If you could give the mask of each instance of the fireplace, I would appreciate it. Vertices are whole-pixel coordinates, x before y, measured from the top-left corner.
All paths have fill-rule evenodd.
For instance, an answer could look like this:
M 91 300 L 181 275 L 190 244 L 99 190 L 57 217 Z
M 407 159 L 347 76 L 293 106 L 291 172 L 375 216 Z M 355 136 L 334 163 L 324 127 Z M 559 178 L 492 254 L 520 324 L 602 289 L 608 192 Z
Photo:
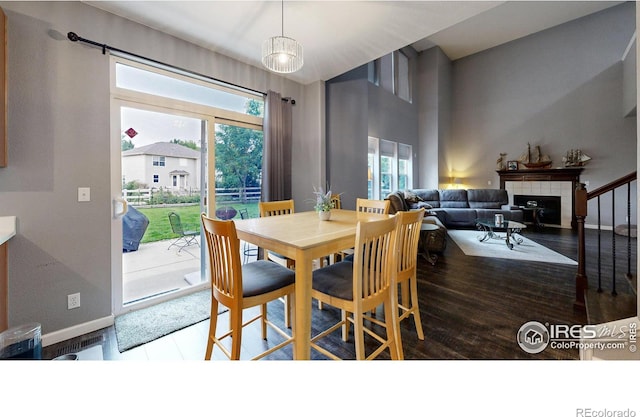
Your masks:
M 582 167 L 570 168 L 532 169 L 506 171 L 498 171 L 500 178 L 500 188 L 507 190 L 509 197 L 509 203 L 515 205 L 513 196 L 518 195 L 522 196 L 549 197 L 555 197 L 559 199 L 559 213 L 560 219 L 559 226 L 563 228 L 577 228 L 577 223 L 575 213 L 575 189 L 580 180 L 580 174 L 583 169 Z M 545 213 L 546 217 L 543 222 L 550 225 L 556 225 L 559 223 L 550 223 L 549 215 L 555 216 L 550 207 Z M 556 204 L 545 201 L 545 204 Z
M 561 197 L 557 196 L 525 195 L 513 195 L 513 205 L 525 207 L 535 206 L 541 209 L 537 214 L 540 223 L 560 226 L 562 224 L 561 219 Z M 533 211 L 524 210 L 524 222 L 533 222 Z

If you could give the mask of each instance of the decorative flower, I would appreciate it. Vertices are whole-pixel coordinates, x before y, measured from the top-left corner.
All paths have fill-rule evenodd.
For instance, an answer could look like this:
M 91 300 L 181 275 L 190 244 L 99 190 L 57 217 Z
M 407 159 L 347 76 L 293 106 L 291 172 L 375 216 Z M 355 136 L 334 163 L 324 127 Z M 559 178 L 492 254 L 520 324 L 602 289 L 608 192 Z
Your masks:
M 325 193 L 322 187 L 316 189 L 314 186 L 314 193 L 316 196 L 315 206 L 314 207 L 316 211 L 329 211 L 334 207 L 332 199 L 332 193 L 330 189 Z

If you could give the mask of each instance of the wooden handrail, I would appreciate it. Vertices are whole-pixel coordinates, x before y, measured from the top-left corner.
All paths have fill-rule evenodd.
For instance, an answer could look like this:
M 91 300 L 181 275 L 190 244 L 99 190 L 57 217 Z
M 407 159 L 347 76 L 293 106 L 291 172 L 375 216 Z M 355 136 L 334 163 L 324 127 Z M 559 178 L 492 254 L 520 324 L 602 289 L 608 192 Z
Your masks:
M 637 170 L 631 173 L 600 187 L 592 191 L 587 193 L 587 200 L 597 197 L 606 193 L 621 186 L 633 181 L 637 179 Z
M 625 185 L 627 189 L 627 226 L 631 229 L 631 200 L 630 196 L 631 188 L 631 182 L 637 180 L 637 172 L 632 172 L 592 191 L 588 193 L 583 183 L 581 183 L 576 187 L 574 197 L 575 204 L 574 211 L 577 222 L 578 236 L 578 265 L 575 278 L 576 290 L 576 298 L 574 303 L 574 307 L 584 311 L 586 307 L 585 293 L 588 288 L 588 282 L 585 265 L 585 219 L 587 215 L 588 200 L 598 197 L 598 251 L 600 251 L 600 196 L 612 191 L 612 222 L 614 218 L 615 206 L 615 197 L 613 191 Z M 617 295 L 615 283 L 616 276 L 615 271 L 615 237 L 612 241 L 612 260 L 613 264 L 612 275 L 612 295 Z M 627 278 L 631 279 L 632 277 L 630 272 L 631 268 L 630 256 L 631 250 L 631 234 L 629 231 L 627 247 L 628 256 L 628 267 Z M 602 292 L 600 277 L 600 257 L 598 257 L 598 292 Z M 615 235 L 615 228 L 613 232 Z

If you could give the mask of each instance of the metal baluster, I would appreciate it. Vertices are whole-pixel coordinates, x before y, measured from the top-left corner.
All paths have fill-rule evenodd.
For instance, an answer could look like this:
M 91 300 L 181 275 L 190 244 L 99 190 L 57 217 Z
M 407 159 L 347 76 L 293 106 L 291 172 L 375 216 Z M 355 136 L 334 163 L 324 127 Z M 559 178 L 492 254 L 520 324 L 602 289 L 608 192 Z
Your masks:
M 601 257 L 602 259 L 601 252 L 601 208 L 600 203 L 601 201 L 600 196 L 597 196 L 597 239 L 598 245 L 597 243 L 598 249 L 597 265 L 598 273 L 598 287 L 597 292 L 599 293 L 603 292 L 601 283 L 602 283 L 601 276 L 602 278 L 601 271 Z
M 626 275 L 627 279 L 632 280 L 631 267 L 631 181 L 627 185 L 627 235 L 628 239 L 627 240 L 627 271 Z
M 612 219 L 611 221 L 612 225 L 612 295 L 617 297 L 616 284 L 616 251 L 615 228 L 615 188 L 611 191 L 612 197 L 611 195 L 612 207 Z

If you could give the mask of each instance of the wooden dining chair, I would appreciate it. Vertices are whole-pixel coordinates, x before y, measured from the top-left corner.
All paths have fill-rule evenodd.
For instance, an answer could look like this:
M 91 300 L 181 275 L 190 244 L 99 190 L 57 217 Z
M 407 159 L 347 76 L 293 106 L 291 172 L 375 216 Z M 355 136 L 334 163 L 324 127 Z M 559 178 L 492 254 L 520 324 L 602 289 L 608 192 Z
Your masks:
M 342 310 L 341 320 L 337 323 L 313 337 L 311 341 L 311 347 L 332 359 L 340 358 L 317 343 L 320 339 L 341 328 L 348 322 L 353 323 L 356 359 L 373 359 L 388 348 L 392 359 L 398 359 L 402 357 L 399 353 L 401 344 L 397 318 L 397 294 L 393 284 L 397 273 L 396 254 L 396 217 L 381 220 L 358 223 L 356 230 L 356 240 L 354 262 L 339 262 L 313 272 L 312 297 Z M 372 337 L 380 344 L 370 355 L 365 350 L 365 335 Z M 385 322 L 365 314 L 380 306 L 384 306 Z M 377 325 L 385 330 L 386 338 L 373 330 Z M 370 323 L 365 326 L 365 320 Z
M 208 250 L 209 270 L 212 291 L 210 324 L 205 359 L 210 360 L 215 345 L 230 359 L 235 360 L 240 359 L 242 332 L 244 327 L 257 320 L 261 320 L 262 339 L 267 339 L 267 325 L 283 337 L 284 341 L 252 358 L 259 359 L 291 343 L 293 339 L 284 331 L 267 319 L 267 303 L 284 296 L 293 296 L 295 289 L 295 273 L 289 269 L 278 264 L 264 260 L 260 260 L 242 265 L 240 258 L 240 245 L 234 222 L 230 220 L 218 220 L 209 218 L 202 212 L 201 217 Z M 216 335 L 219 302 L 229 309 L 230 331 L 220 336 Z M 243 323 L 243 310 L 260 305 L 260 314 Z M 231 350 L 221 342 L 231 335 Z
M 364 212 L 382 214 L 388 214 L 390 207 L 390 200 L 375 200 L 369 199 L 357 198 L 356 203 L 356 210 L 360 212 Z
M 258 202 L 260 217 L 264 217 L 289 214 L 294 214 L 294 200 L 283 200 L 281 201 Z M 265 250 L 265 258 L 273 261 L 288 268 L 293 269 L 295 266 L 295 261 L 277 253 Z
M 390 200 L 373 200 L 369 199 L 357 198 L 356 201 L 356 211 L 361 212 L 373 213 L 380 214 L 389 214 L 390 206 Z M 335 260 L 344 260 L 348 256 L 352 256 L 355 251 L 351 248 L 340 251 L 342 252 L 333 256 Z
M 263 202 L 258 202 L 260 217 L 266 217 L 280 215 L 293 214 L 295 210 L 294 200 L 290 199 L 291 200 L 286 200 Z M 295 269 L 295 260 L 287 258 L 285 256 L 272 251 L 265 250 L 265 259 L 269 260 L 291 269 Z M 288 297 L 284 297 L 285 311 L 285 324 L 287 328 L 291 328 L 291 314 L 290 301 Z
M 341 194 L 332 194 L 331 197 L 331 201 L 333 204 L 333 208 L 338 209 L 342 209 L 341 198 Z
M 398 324 L 409 316 L 413 315 L 415 327 L 419 340 L 424 340 L 424 336 L 421 321 L 418 301 L 417 282 L 416 272 L 417 268 L 418 248 L 422 221 L 424 217 L 425 210 L 423 209 L 412 211 L 401 211 L 396 213 L 397 223 L 397 266 L 396 283 L 400 285 L 401 301 L 398 301 L 398 306 L 400 313 L 398 319 Z M 399 349 L 399 354 L 402 354 L 402 349 Z

